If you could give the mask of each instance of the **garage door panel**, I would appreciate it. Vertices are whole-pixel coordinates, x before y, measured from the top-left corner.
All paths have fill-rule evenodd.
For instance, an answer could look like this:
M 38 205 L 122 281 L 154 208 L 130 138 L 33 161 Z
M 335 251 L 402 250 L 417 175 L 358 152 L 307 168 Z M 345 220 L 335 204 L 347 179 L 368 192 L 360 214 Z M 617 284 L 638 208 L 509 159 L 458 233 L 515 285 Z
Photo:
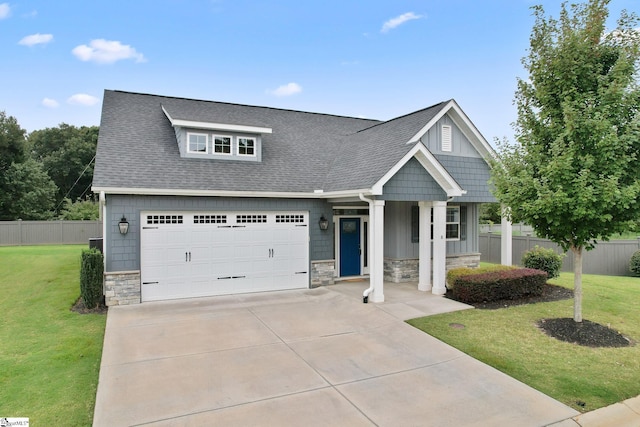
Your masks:
M 208 213 L 150 213 L 156 220 L 153 228 L 145 226 L 146 213 L 142 215 L 141 266 L 143 280 L 156 283 L 143 285 L 143 301 L 288 289 L 308 287 L 308 213 Z

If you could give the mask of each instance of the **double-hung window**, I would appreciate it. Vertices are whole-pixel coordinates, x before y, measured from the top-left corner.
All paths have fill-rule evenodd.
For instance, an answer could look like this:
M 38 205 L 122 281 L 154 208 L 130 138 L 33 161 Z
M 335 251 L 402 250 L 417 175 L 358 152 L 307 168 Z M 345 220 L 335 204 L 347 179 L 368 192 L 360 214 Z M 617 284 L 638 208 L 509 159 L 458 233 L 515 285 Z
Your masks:
M 224 136 L 214 135 L 213 138 L 214 142 L 213 143 L 213 150 L 214 154 L 226 154 L 231 155 L 231 136 Z
M 207 148 L 208 136 L 207 134 L 193 133 L 188 133 L 188 152 L 193 153 L 207 154 Z
M 466 240 L 467 214 L 466 206 L 449 206 L 446 210 L 446 240 Z M 411 217 L 411 243 L 419 243 L 419 206 L 412 206 Z M 431 209 L 431 236 L 433 236 L 433 209 Z
M 245 156 L 255 156 L 255 147 L 256 143 L 254 138 L 246 137 L 238 137 L 238 155 Z

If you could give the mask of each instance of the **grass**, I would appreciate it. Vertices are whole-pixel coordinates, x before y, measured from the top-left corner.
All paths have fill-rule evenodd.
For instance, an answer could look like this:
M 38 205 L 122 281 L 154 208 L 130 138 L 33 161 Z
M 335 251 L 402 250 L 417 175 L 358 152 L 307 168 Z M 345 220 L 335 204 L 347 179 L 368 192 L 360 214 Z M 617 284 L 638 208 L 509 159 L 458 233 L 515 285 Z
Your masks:
M 31 425 L 51 425 L 84 426 L 91 425 L 95 400 L 106 319 L 106 315 L 92 314 L 80 315 L 69 310 L 79 296 L 79 273 L 81 249 L 86 246 L 65 245 L 58 246 L 0 247 L 0 311 L 2 318 L 0 329 L 0 417 L 29 417 Z
M 640 345 L 621 348 L 590 348 L 562 342 L 547 336 L 536 327 L 536 321 L 546 318 L 573 317 L 573 299 L 561 301 L 526 305 L 496 310 L 470 310 L 409 320 L 410 324 L 554 398 L 580 411 L 589 411 L 640 395 Z M 591 275 L 583 275 L 583 315 L 584 319 L 607 325 L 635 341 L 640 341 L 640 278 Z M 573 274 L 563 272 L 558 279 L 549 282 L 573 289 Z M 451 322 L 465 325 L 465 329 L 455 329 L 449 326 Z

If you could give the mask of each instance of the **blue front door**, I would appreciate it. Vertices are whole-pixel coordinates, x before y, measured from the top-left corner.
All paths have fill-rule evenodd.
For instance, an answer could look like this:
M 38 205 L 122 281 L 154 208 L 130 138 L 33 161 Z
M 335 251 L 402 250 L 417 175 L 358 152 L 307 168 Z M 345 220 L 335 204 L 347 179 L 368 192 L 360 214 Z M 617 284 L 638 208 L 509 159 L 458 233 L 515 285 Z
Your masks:
M 360 218 L 340 218 L 340 276 L 357 276 L 361 275 L 361 261 L 360 253 L 361 249 L 360 234 Z

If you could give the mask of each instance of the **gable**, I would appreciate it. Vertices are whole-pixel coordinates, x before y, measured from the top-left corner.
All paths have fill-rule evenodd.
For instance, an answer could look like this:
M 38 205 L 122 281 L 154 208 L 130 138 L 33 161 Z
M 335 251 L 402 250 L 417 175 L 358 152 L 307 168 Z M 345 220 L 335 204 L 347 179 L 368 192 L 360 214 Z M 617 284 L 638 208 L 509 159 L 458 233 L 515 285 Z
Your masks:
M 457 156 L 481 158 L 482 157 L 466 136 L 448 114 L 439 119 L 421 138 L 422 143 L 435 155 L 453 155 Z M 443 127 L 448 127 L 451 133 L 451 137 L 450 151 L 444 150 L 442 145 L 443 137 Z
M 377 198 L 384 200 L 397 201 L 410 201 L 433 200 L 443 201 L 447 200 L 447 195 L 437 182 L 429 174 L 415 157 L 409 160 L 397 173 L 384 184 L 383 189 L 383 194 Z

